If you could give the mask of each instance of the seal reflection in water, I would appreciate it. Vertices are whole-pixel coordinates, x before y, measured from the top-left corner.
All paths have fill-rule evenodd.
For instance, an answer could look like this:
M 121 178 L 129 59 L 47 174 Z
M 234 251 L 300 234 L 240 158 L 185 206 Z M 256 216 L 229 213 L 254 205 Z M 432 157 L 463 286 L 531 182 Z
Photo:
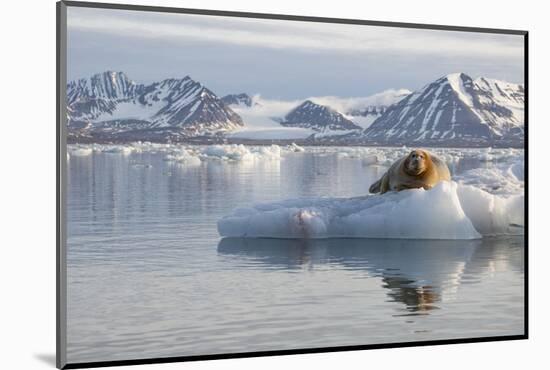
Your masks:
M 382 194 L 388 191 L 400 191 L 406 189 L 419 188 L 430 189 L 439 182 L 444 180 L 449 181 L 451 180 L 450 172 L 445 162 L 425 150 L 414 150 L 406 156 L 394 162 L 385 174 L 377 181 L 370 186 L 369 192 Z

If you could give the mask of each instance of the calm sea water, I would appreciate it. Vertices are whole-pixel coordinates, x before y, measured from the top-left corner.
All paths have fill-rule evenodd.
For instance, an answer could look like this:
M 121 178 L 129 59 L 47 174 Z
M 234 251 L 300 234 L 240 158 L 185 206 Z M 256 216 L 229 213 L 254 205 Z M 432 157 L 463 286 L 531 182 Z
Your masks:
M 476 241 L 423 241 L 332 239 L 327 240 L 219 239 L 215 222 L 234 208 L 262 201 L 278 200 L 302 196 L 357 196 L 366 194 L 369 186 L 384 170 L 378 166 L 364 167 L 360 161 L 329 154 L 299 153 L 287 155 L 280 161 L 234 163 L 210 161 L 191 167 L 164 161 L 164 154 L 121 154 L 96 153 L 83 157 L 72 156 L 68 163 L 68 362 L 82 362 L 351 345 L 523 334 L 524 246 L 522 237 L 487 238 Z M 452 169 L 456 173 L 477 166 L 491 166 L 476 161 L 460 163 Z

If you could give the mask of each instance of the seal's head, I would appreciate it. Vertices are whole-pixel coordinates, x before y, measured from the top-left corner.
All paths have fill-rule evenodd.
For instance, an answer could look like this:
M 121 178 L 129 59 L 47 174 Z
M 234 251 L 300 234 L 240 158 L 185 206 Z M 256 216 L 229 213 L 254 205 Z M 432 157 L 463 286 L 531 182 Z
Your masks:
M 423 173 L 428 168 L 430 159 L 429 155 L 426 151 L 422 150 L 413 150 L 407 157 L 404 164 L 404 168 L 408 175 L 417 176 Z

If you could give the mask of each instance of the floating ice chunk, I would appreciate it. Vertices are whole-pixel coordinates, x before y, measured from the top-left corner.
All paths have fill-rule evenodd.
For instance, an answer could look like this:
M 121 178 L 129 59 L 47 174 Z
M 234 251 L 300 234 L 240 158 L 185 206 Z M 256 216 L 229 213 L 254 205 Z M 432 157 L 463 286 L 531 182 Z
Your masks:
M 269 146 L 265 146 L 259 147 L 258 152 L 254 154 L 258 154 L 260 155 L 255 157 L 259 157 L 267 159 L 280 159 L 281 155 L 281 148 L 277 145 L 273 145 Z
M 508 197 L 491 194 L 483 190 L 470 185 L 458 185 L 458 193 L 462 207 L 465 213 L 470 219 L 480 233 L 484 235 L 522 235 L 524 232 L 524 195 L 513 195 Z
M 509 160 L 515 161 L 519 159 L 523 160 L 524 153 L 524 149 L 506 148 L 483 148 L 479 149 L 464 149 L 464 155 L 468 157 L 475 158 L 483 162 L 492 162 L 511 161 Z
M 288 146 L 287 149 L 292 152 L 305 152 L 305 149 L 302 147 L 293 142 L 293 143 Z
M 352 148 L 340 148 L 339 152 L 337 153 L 338 157 L 347 158 L 363 158 L 363 157 L 371 155 L 371 151 L 369 149 L 363 148 L 356 148 L 350 147 Z
M 477 157 L 480 161 L 484 162 L 488 162 L 495 161 L 498 157 L 497 153 L 493 153 L 491 147 L 487 147 L 489 148 L 484 148 L 480 149 L 477 155 Z
M 517 162 L 512 164 L 508 164 L 504 163 L 498 166 L 487 168 L 477 168 L 469 170 L 457 176 L 456 180 L 461 184 L 474 186 L 492 194 L 507 195 L 515 195 L 524 193 L 524 167 L 523 162 Z
M 172 154 L 168 154 L 165 158 L 165 160 L 182 164 L 193 166 L 197 166 L 201 164 L 201 162 L 200 158 L 194 155 L 189 153 L 188 151 L 184 149 L 184 150 Z
M 459 162 L 462 156 L 460 153 L 449 152 L 443 151 L 436 151 L 434 154 L 440 159 L 447 163 L 449 165 L 451 164 L 455 164 Z
M 245 161 L 254 159 L 252 154 L 248 148 L 241 144 L 242 145 L 214 145 L 205 147 L 202 151 L 203 156 L 210 158 L 224 159 L 228 160 Z
M 149 150 L 152 152 L 164 152 L 169 151 L 173 149 L 173 145 L 172 144 L 154 143 L 146 143 L 148 144 L 147 147 L 151 149 Z
M 114 146 L 108 146 L 104 147 L 101 151 L 105 153 L 118 154 L 128 155 L 132 153 L 135 149 L 131 146 L 118 145 Z
M 281 158 L 281 148 L 277 145 L 254 147 L 247 147 L 241 144 L 239 145 L 234 144 L 232 145 L 213 145 L 203 148 L 201 152 L 202 156 L 206 159 L 216 159 L 238 161 L 252 161 L 256 159 L 262 159 L 277 160 Z
M 71 150 L 70 154 L 74 156 L 87 156 L 92 154 L 93 153 L 93 149 L 90 147 L 78 147 L 76 148 Z
M 513 164 L 507 169 L 507 174 L 512 177 L 513 177 L 519 181 L 524 181 L 524 163 L 525 162 L 521 161 Z
M 132 152 L 137 153 L 158 153 L 171 152 L 178 149 L 179 145 L 167 143 L 157 143 L 136 141 L 130 144 L 126 144 L 132 149 Z
M 452 182 L 442 182 L 429 191 L 422 189 L 413 189 L 400 192 L 354 198 L 304 198 L 256 205 L 250 208 L 240 208 L 218 221 L 218 232 L 224 237 L 319 238 L 345 237 L 366 238 L 425 239 L 475 239 L 481 237 L 463 211 L 457 193 L 457 184 Z
M 495 161 L 496 159 L 495 157 L 488 153 L 486 153 L 481 155 L 480 154 L 479 159 L 480 161 L 487 162 Z

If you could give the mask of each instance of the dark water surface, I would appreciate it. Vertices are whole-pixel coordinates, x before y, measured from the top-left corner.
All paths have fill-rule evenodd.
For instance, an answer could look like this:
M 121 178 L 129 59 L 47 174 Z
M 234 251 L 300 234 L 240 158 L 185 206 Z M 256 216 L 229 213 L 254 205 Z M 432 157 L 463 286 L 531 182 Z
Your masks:
M 215 222 L 234 208 L 260 202 L 304 196 L 357 196 L 366 194 L 369 186 L 385 169 L 377 166 L 364 166 L 361 161 L 327 154 L 293 153 L 278 161 L 228 162 L 208 161 L 194 167 L 163 161 L 164 155 L 148 153 L 130 155 L 95 153 L 89 156 L 70 158 L 68 165 L 68 362 L 79 362 L 319 347 L 523 334 L 524 245 L 522 237 L 487 238 L 475 241 L 437 241 L 334 239 L 323 240 L 219 239 Z M 457 171 L 490 164 L 464 162 L 452 170 Z

